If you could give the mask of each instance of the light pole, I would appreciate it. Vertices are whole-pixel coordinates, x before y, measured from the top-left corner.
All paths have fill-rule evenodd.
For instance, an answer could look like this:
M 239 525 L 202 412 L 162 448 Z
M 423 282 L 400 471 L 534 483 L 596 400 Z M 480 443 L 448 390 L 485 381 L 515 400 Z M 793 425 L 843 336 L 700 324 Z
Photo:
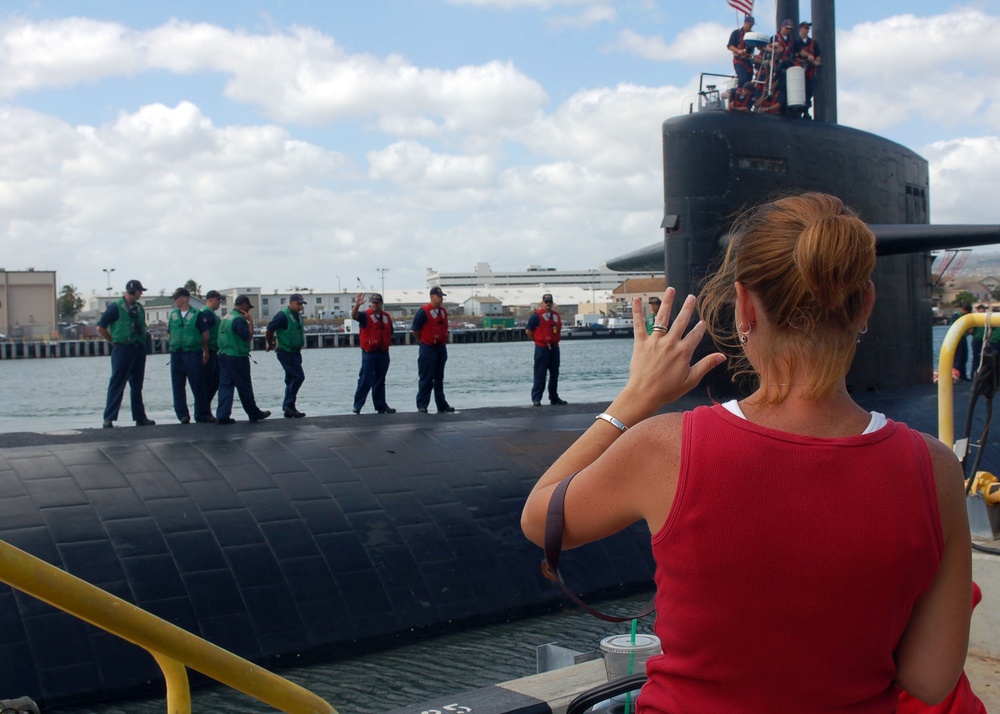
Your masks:
M 115 268 L 102 268 L 102 271 L 106 273 L 107 285 L 108 297 L 110 301 L 112 288 L 111 285 L 111 273 L 115 271 Z
M 341 279 L 339 275 L 334 276 L 336 277 L 338 284 L 338 294 L 342 292 L 341 289 Z
M 385 272 L 388 272 L 389 268 L 378 268 L 376 269 L 381 275 L 381 292 L 384 294 Z

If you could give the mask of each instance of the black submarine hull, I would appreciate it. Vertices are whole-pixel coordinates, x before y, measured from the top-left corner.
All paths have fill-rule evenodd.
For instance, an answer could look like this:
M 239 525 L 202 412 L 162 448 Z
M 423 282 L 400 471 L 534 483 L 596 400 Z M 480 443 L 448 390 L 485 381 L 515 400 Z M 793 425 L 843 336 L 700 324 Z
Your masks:
M 539 476 L 593 419 L 597 405 L 559 409 L 547 418 L 527 409 L 478 410 L 478 416 L 401 414 L 391 417 L 335 417 L 234 426 L 195 425 L 90 431 L 64 438 L 28 434 L 0 436 L 0 535 L 1 539 L 250 660 L 270 667 L 356 654 L 450 628 L 531 614 L 558 607 L 565 600 L 540 573 L 541 550 L 525 540 L 518 524 L 525 497 Z M 162 678 L 152 658 L 144 651 L 0 584 L 0 698 L 28 695 L 45 706 L 162 692 Z M 566 554 L 563 569 L 571 586 L 584 593 L 626 594 L 650 586 L 653 571 L 648 532 L 637 526 L 603 543 Z

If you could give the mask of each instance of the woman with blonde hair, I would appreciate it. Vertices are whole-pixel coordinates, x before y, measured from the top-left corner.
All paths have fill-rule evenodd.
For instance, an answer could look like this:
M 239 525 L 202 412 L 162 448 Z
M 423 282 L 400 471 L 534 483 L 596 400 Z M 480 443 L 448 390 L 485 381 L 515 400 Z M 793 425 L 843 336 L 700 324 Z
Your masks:
M 563 546 L 573 547 L 606 537 L 641 519 L 649 526 L 656 565 L 656 631 L 664 652 L 646 665 L 649 679 L 638 700 L 638 712 L 895 712 L 898 686 L 929 704 L 946 697 L 961 673 L 968 645 L 971 575 L 970 542 L 959 462 L 942 442 L 857 406 L 846 389 L 846 375 L 874 304 L 875 239 L 869 228 L 835 197 L 814 193 L 780 199 L 751 211 L 738 221 L 721 267 L 704 287 L 697 304 L 704 321 L 687 330 L 697 303 L 688 295 L 672 324 L 668 324 L 675 292 L 668 288 L 651 335 L 643 329 L 641 301 L 633 300 L 635 342 L 628 383 L 602 416 L 545 472 L 530 494 L 522 516 L 524 533 L 541 546 L 548 502 L 558 483 L 573 478 L 565 494 Z M 756 377 L 756 390 L 743 400 L 660 415 L 656 412 L 694 388 L 726 356 L 715 352 L 692 364 L 694 352 L 706 331 L 735 361 L 735 371 Z

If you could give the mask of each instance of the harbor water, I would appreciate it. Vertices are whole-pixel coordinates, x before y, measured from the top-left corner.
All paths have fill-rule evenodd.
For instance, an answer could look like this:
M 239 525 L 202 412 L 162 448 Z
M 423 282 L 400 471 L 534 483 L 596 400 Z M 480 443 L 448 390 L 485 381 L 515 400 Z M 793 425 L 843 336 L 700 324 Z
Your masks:
M 343 657 L 324 664 L 285 668 L 279 673 L 323 696 L 342 712 L 378 712 L 535 673 L 535 646 L 553 642 L 581 651 L 595 651 L 603 637 L 627 631 L 628 625 L 609 625 L 572 608 L 560 612 L 493 625 L 463 629 L 379 652 L 361 654 L 345 650 Z M 88 357 L 51 360 L 2 361 L 4 414 L 0 417 L 0 431 L 66 431 L 99 427 L 110 366 L 109 358 Z M 529 342 L 451 345 L 446 373 L 446 391 L 450 402 L 459 409 L 530 404 L 532 346 Z M 607 338 L 563 343 L 559 395 L 571 402 L 611 401 L 627 379 L 632 340 Z M 306 350 L 303 357 L 307 378 L 300 394 L 299 408 L 312 415 L 349 414 L 360 360 L 357 349 Z M 417 347 L 393 347 L 387 390 L 389 403 L 401 411 L 414 411 Z M 148 359 L 144 392 L 149 416 L 164 423 L 173 422 L 167 356 L 155 355 Z M 283 374 L 273 354 L 254 353 L 253 379 L 261 407 L 278 410 L 283 389 Z M 231 713 L 267 710 L 261 705 L 222 687 L 210 686 L 196 690 L 193 710 Z M 61 708 L 62 714 L 143 714 L 164 711 L 164 698 Z M 635 612 L 649 594 L 602 604 L 603 609 L 619 614 Z M 938 352 L 947 327 L 934 327 L 934 351 Z M 127 392 L 120 424 L 129 425 Z M 639 631 L 651 632 L 653 619 L 642 621 Z
M 0 433 L 28 431 L 48 432 L 100 427 L 110 372 L 110 357 L 78 357 L 57 359 L 0 360 L 4 408 L 0 416 Z M 530 405 L 533 347 L 531 342 L 450 344 L 445 375 L 445 395 L 456 410 L 496 406 Z M 609 402 L 626 383 L 632 339 L 606 338 L 562 342 L 559 395 L 570 402 Z M 360 366 L 359 348 L 303 350 L 306 379 L 299 393 L 297 407 L 310 416 L 350 414 Z M 416 412 L 417 345 L 392 347 L 386 390 L 388 403 L 401 412 Z M 147 357 L 143 395 L 148 417 L 160 423 L 177 423 L 172 404 L 168 355 L 156 354 Z M 258 404 L 280 418 L 284 374 L 274 353 L 252 352 L 252 379 Z M 118 422 L 122 427 L 132 424 L 127 388 Z M 245 419 L 237 399 L 234 406 L 234 418 Z M 364 411 L 374 411 L 370 398 Z

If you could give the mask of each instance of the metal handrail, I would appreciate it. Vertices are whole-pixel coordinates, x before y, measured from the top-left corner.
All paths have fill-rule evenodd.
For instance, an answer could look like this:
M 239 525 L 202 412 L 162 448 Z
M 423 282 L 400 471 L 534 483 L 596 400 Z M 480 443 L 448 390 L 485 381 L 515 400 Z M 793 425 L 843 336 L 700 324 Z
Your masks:
M 172 714 L 191 714 L 191 701 L 187 667 L 195 670 L 277 709 L 292 714 L 338 714 L 326 701 L 309 691 L 125 601 L 0 540 L 0 581 L 106 631 L 145 649 L 154 657 L 164 674 L 167 690 L 167 709 Z
M 950 447 L 954 447 L 954 401 L 952 368 L 956 349 L 960 338 L 970 329 L 985 326 L 987 318 L 990 318 L 991 329 L 1000 329 L 1000 313 L 970 313 L 959 318 L 950 327 L 942 343 L 938 366 L 938 406 L 939 440 Z

